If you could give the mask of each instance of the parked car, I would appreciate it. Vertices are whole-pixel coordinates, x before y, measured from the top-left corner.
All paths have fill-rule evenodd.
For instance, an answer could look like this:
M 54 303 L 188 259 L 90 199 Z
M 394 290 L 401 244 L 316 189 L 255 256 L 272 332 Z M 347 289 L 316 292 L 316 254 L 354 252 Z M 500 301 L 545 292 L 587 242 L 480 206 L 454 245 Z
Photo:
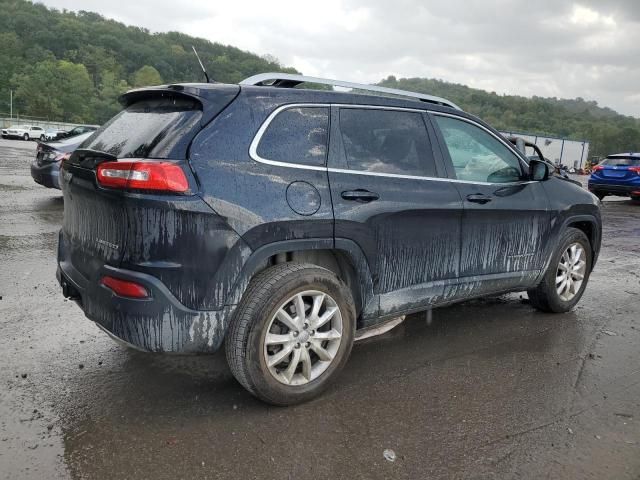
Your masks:
M 65 131 L 57 129 L 49 129 L 45 131 L 45 135 L 44 140 L 47 141 L 53 141 L 58 139 L 61 135 L 65 133 Z
M 593 168 L 588 183 L 588 189 L 600 199 L 609 195 L 630 197 L 633 201 L 640 201 L 640 153 L 622 153 L 620 154 L 610 155 Z
M 94 133 L 90 132 L 70 138 L 50 143 L 39 143 L 36 152 L 36 156 L 31 165 L 31 175 L 35 182 L 43 186 L 50 188 L 60 189 L 59 176 L 59 171 L 62 161 L 68 159 L 72 152 Z
M 2 131 L 2 136 L 6 138 L 20 138 L 26 141 L 31 140 L 44 140 L 45 132 L 43 128 L 38 126 L 24 125 L 18 126 L 12 126 Z
M 286 74 L 262 74 L 237 84 L 180 84 L 132 90 L 122 97 L 125 108 L 71 155 L 61 168 L 65 210 L 59 240 L 57 276 L 65 296 L 76 300 L 87 316 L 116 339 L 138 349 L 155 352 L 210 353 L 224 346 L 233 376 L 252 394 L 275 405 L 289 405 L 315 397 L 335 378 L 347 361 L 356 332 L 378 327 L 399 316 L 477 297 L 526 290 L 533 306 L 547 312 L 569 312 L 581 298 L 601 247 L 601 220 L 598 200 L 584 189 L 550 174 L 547 163 L 524 158 L 499 132 L 446 99 L 406 91 Z M 371 91 L 371 95 L 291 88 L 307 81 Z
M 68 138 L 89 132 L 94 132 L 99 128 L 98 126 L 88 125 L 82 125 L 73 128 L 73 129 L 66 131 L 61 131 L 58 135 L 57 139 Z

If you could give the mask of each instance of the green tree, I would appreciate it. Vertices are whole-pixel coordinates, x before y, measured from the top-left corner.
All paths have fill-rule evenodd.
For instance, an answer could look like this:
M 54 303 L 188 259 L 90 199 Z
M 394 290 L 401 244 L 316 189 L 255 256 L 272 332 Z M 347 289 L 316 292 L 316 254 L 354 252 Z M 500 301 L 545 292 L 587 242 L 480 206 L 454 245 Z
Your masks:
M 23 114 L 41 117 L 58 119 L 71 122 L 82 122 L 89 117 L 88 104 L 87 100 L 92 96 L 92 83 L 86 68 L 82 65 L 62 60 L 46 60 L 37 64 L 23 73 L 14 75 L 12 82 L 16 89 L 16 99 L 23 107 Z
M 117 98 L 131 88 L 124 79 L 119 79 L 117 74 L 108 71 L 103 73 L 101 83 L 97 89 L 97 93 L 93 98 L 91 102 L 91 110 L 96 113 L 93 121 L 100 124 L 105 122 L 117 113 L 121 108 Z
M 13 32 L 8 32 L 4 33 L 0 33 L 0 65 L 2 72 L 0 75 L 0 113 L 4 113 L 9 111 L 9 102 L 11 85 L 10 81 L 14 74 L 20 70 L 23 65 L 23 60 L 18 53 L 22 51 L 22 45 L 17 35 Z
M 57 94 L 62 106 L 62 120 L 69 122 L 84 122 L 88 120 L 91 114 L 88 109 L 89 101 L 93 93 L 93 84 L 85 66 L 81 64 L 75 64 L 71 62 L 60 60 L 57 64 L 57 72 L 58 89 Z
M 12 84 L 15 90 L 15 103 L 22 114 L 50 118 L 60 118 L 62 114 L 62 109 L 60 101 L 55 93 L 56 84 L 55 79 L 56 62 L 51 60 L 46 60 L 35 65 L 12 77 Z
M 23 0 L 0 0 L 0 46 L 0 104 L 9 103 L 9 87 L 24 84 L 32 74 L 39 76 L 34 67 L 42 62 L 63 60 L 84 65 L 92 82 L 92 89 L 85 103 L 89 111 L 81 114 L 89 121 L 102 121 L 120 107 L 115 99 L 123 88 L 164 83 L 203 81 L 203 75 L 190 47 L 195 45 L 212 76 L 220 82 L 236 82 L 253 74 L 266 71 L 285 71 L 295 73 L 293 69 L 283 67 L 274 56 L 263 59 L 256 55 L 234 48 L 176 32 L 152 34 L 142 28 L 125 25 L 92 12 L 57 11 L 41 4 Z M 62 102 L 36 94 L 39 88 L 32 88 L 32 95 L 22 95 L 15 100 L 21 114 L 38 112 L 43 116 L 59 119 L 58 115 L 63 115 Z M 22 92 L 39 84 L 48 85 L 46 78 L 39 77 L 23 88 Z M 0 111 L 6 110 L 0 105 Z
M 162 78 L 160 74 L 155 68 L 151 66 L 145 65 L 135 72 L 132 77 L 132 82 L 134 87 L 139 87 L 148 86 L 159 85 L 163 83 Z

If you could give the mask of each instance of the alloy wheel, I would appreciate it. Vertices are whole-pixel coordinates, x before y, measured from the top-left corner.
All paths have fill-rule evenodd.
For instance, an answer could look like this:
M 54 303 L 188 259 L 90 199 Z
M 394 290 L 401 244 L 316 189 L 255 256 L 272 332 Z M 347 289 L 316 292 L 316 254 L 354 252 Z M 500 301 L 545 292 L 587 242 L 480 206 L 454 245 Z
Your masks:
M 563 253 L 557 268 L 556 281 L 556 290 L 561 300 L 566 301 L 571 301 L 580 290 L 586 273 L 586 253 L 583 246 L 579 243 L 571 243 Z
M 335 358 L 341 343 L 343 331 L 342 315 L 336 301 L 329 295 L 323 292 L 311 290 L 298 293 L 282 303 L 269 323 L 263 344 L 263 354 L 268 370 L 275 379 L 286 385 L 303 385 L 314 380 L 327 370 Z

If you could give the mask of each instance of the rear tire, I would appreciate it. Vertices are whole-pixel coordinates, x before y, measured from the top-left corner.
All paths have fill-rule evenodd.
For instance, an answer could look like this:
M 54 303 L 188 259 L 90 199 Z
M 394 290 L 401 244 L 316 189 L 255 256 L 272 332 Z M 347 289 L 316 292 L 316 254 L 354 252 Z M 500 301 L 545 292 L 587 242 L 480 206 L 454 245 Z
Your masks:
M 570 311 L 578 302 L 582 296 L 588 282 L 592 264 L 592 252 L 589 240 L 581 230 L 574 228 L 568 228 L 561 237 L 558 248 L 555 253 L 541 283 L 535 288 L 527 291 L 531 304 L 537 309 L 545 312 L 562 313 Z
M 29 141 L 30 138 L 28 134 L 26 132 L 23 136 L 23 140 L 25 141 Z
M 271 267 L 257 275 L 250 283 L 236 311 L 225 340 L 225 349 L 228 363 L 235 378 L 254 396 L 272 405 L 285 406 L 304 402 L 316 397 L 334 381 L 346 363 L 352 347 L 355 330 L 355 310 L 351 293 L 344 283 L 331 271 L 311 264 L 286 263 Z M 305 311 L 299 316 L 298 309 Z

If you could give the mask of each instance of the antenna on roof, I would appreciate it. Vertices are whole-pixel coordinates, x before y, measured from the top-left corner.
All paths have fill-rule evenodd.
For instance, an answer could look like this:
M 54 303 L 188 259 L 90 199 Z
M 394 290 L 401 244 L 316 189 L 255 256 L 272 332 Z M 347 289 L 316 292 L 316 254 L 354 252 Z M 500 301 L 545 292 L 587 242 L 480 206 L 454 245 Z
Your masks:
M 211 83 L 209 76 L 194 46 L 192 44 L 192 48 L 195 55 L 198 61 L 205 76 L 207 83 Z

